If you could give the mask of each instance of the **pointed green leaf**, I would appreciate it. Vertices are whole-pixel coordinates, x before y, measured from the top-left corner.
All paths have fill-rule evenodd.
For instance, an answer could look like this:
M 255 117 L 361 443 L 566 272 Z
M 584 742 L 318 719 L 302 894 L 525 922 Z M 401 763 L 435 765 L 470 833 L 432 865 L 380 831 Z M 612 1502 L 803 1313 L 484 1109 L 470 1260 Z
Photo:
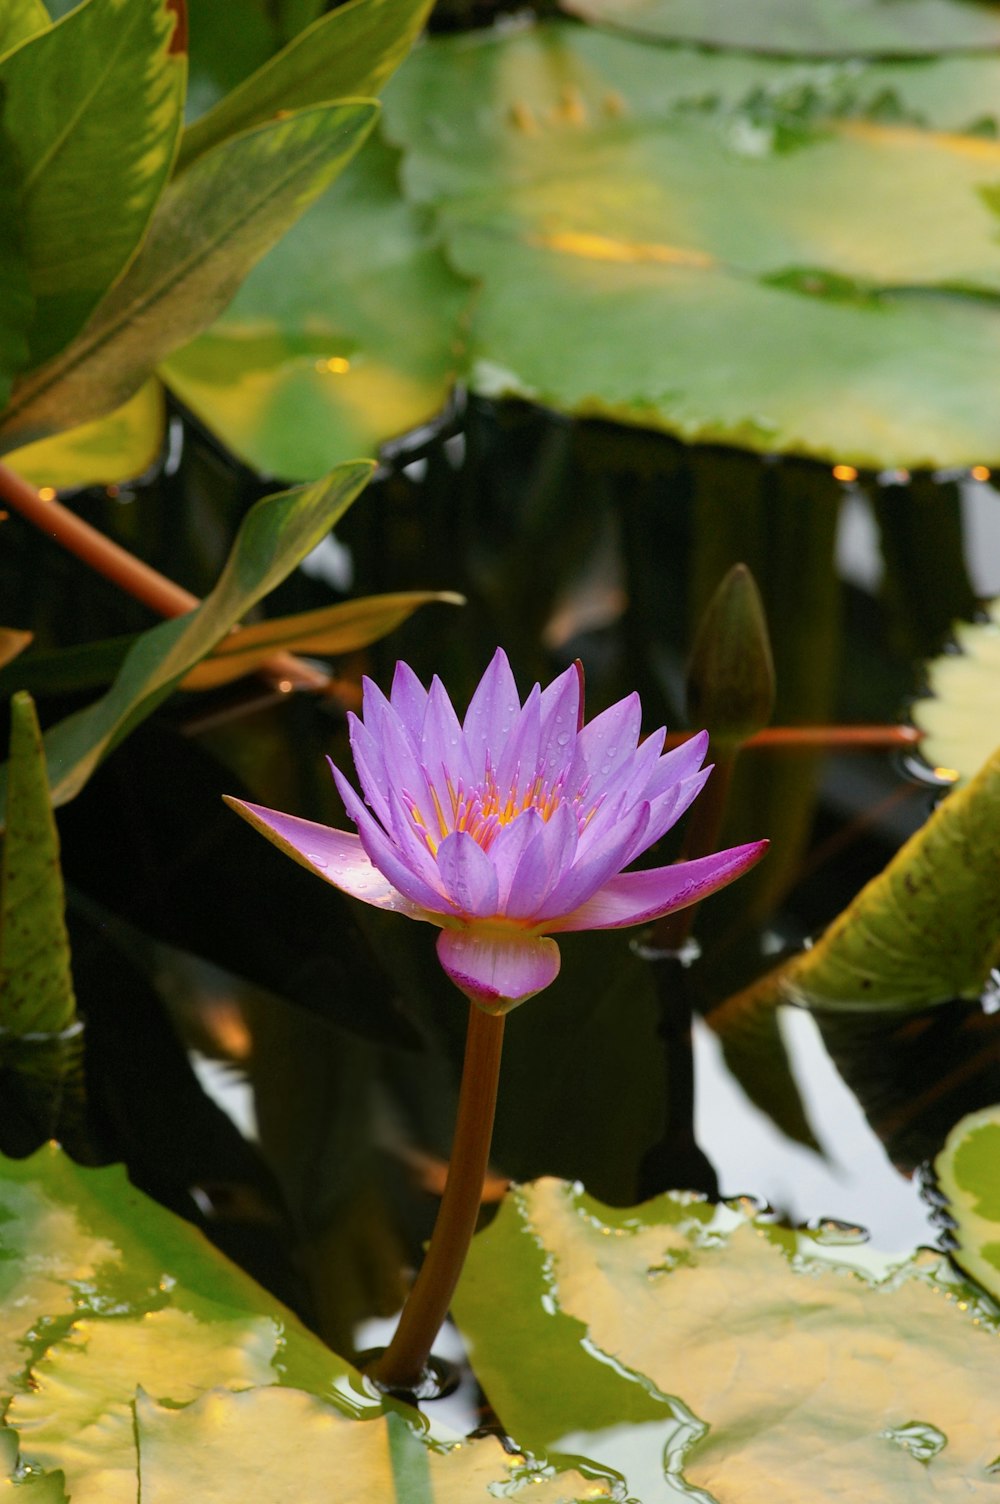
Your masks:
M 423 605 L 435 602 L 463 605 L 465 598 L 452 592 L 412 591 L 364 598 L 282 618 L 272 618 L 246 627 L 224 639 L 213 653 L 186 676 L 180 687 L 189 690 L 203 690 L 216 687 L 254 671 L 271 653 L 280 649 L 308 655 L 333 656 L 355 651 L 376 641 L 397 628 Z
M 132 647 L 111 689 L 98 701 L 64 720 L 46 732 L 45 745 L 53 803 L 57 805 L 75 797 L 102 759 L 150 713 L 256 602 L 281 582 L 336 523 L 367 482 L 373 466 L 367 461 L 345 464 L 311 487 L 286 492 L 257 502 L 245 518 L 218 583 L 198 608 L 184 617 L 158 625 L 142 635 Z M 5 779 L 0 784 L 0 818 L 6 801 Z
M 956 623 L 953 631 L 954 649 L 939 656 L 925 667 L 930 697 L 919 699 L 910 708 L 911 719 L 924 734 L 920 753 L 942 777 L 967 780 L 975 774 L 1000 743 L 1000 601 L 983 603 L 983 620 Z
M 1000 17 L 990 7 L 960 0 L 816 0 L 691 0 L 560 0 L 563 8 L 588 20 L 658 40 L 799 56 L 913 56 L 1000 46 Z
M 275 116 L 278 112 L 301 108 L 328 100 L 375 96 L 406 56 L 430 9 L 431 0 L 351 0 L 297 34 L 287 46 L 192 124 L 185 133 L 179 157 L 179 169 L 184 169 L 198 156 L 233 135 Z
M 59 23 L 44 30 L 0 62 L 0 92 L 4 99 L 4 123 L 20 163 L 22 181 L 18 214 L 37 310 L 31 333 L 30 366 L 37 366 L 66 346 L 137 250 L 169 173 L 182 122 L 186 62 L 175 0 L 86 0 Z
M 204 156 L 167 189 L 159 204 L 141 252 L 71 346 L 18 385 L 0 431 L 7 449 L 102 416 L 129 399 L 161 359 L 205 328 L 226 304 L 251 266 L 329 184 L 358 148 L 372 126 L 378 106 L 363 102 L 312 107 L 234 138 Z
M 461 320 L 471 289 L 449 269 L 426 216 L 401 199 L 397 184 L 398 155 L 374 137 L 356 162 L 252 272 L 231 305 L 207 333 L 171 358 L 163 373 L 170 387 L 233 452 L 264 473 L 309 480 L 346 455 L 375 451 L 379 445 L 433 419 L 444 406 L 456 375 Z
M 51 808 L 41 734 L 31 697 L 23 693 L 13 696 L 8 792 L 9 806 L 0 873 L 0 1030 L 16 1035 L 61 1033 L 75 1021 L 75 1009 L 57 831 Z
M 954 1238 L 957 1244 L 954 1254 L 956 1261 L 1000 1303 L 1000 1106 L 993 1106 L 965 1117 L 954 1127 L 934 1164 L 937 1183 L 946 1198 L 948 1210 L 955 1222 Z
M 162 385 L 154 379 L 147 382 L 122 406 L 107 416 L 13 451 L 7 458 L 10 467 L 23 479 L 36 486 L 63 489 L 116 484 L 138 477 L 154 463 L 164 442 L 166 418 Z
M 0 57 L 50 26 L 50 17 L 42 0 L 8 0 L 0 10 Z
M 990 1487 L 1000 1437 L 995 1393 L 1000 1317 L 990 1303 L 953 1274 L 943 1256 L 926 1251 L 898 1264 L 826 1235 L 791 1232 L 688 1197 L 665 1196 L 639 1207 L 610 1209 L 566 1183 L 546 1179 L 508 1195 L 495 1221 L 475 1239 L 454 1306 L 479 1377 L 506 1430 L 534 1452 L 571 1453 L 623 1478 L 619 1486 L 631 1499 L 727 1504 L 838 1504 L 849 1498 L 880 1504 L 955 1499 Z

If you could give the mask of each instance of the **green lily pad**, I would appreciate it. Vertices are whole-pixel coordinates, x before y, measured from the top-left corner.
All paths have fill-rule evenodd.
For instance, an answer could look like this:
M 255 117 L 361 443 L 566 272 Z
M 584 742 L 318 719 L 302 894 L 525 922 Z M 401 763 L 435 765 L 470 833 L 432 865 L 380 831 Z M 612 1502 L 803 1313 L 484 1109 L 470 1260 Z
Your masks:
M 176 1504 L 209 1497 L 220 1504 L 285 1504 L 289 1500 L 327 1504 L 333 1485 L 339 1497 L 461 1504 L 503 1496 L 559 1504 L 607 1495 L 608 1487 L 581 1472 L 506 1454 L 495 1437 L 468 1443 L 364 1387 L 359 1376 L 191 1227 L 131 1187 L 120 1167 L 95 1170 L 78 1167 L 53 1144 L 23 1161 L 0 1159 L 0 1394 L 8 1425 L 0 1431 L 0 1494 L 20 1447 L 19 1488 L 32 1487 L 31 1504 L 63 1504 L 62 1479 L 73 1504 L 138 1504 Z
M 960 622 L 953 629 L 954 647 L 925 666 L 930 697 L 918 699 L 910 708 L 911 719 L 924 734 L 920 752 L 942 777 L 965 781 L 974 775 L 1000 744 L 1000 712 L 998 708 L 1000 680 L 1000 603 L 993 601 L 983 606 L 983 619 L 974 623 Z
M 959 0 L 560 0 L 563 8 L 588 20 L 662 41 L 696 43 L 704 46 L 803 56 L 917 55 L 1000 47 L 1000 18 L 989 6 Z
M 953 1274 L 943 1256 L 926 1251 L 896 1266 L 830 1235 L 786 1232 L 734 1209 L 669 1195 L 635 1208 L 610 1210 L 563 1182 L 545 1180 L 511 1194 L 491 1227 L 475 1239 L 455 1306 L 480 1379 L 510 1434 L 529 1448 L 586 1457 L 636 1500 L 692 1499 L 704 1504 L 817 1504 L 861 1497 L 873 1504 L 958 1498 L 989 1486 L 1000 1443 L 996 1401 L 998 1317 L 993 1307 Z
M 41 731 L 31 696 L 21 693 L 12 697 L 8 821 L 0 859 L 0 1030 L 14 1035 L 61 1033 L 73 1023 L 76 1015 L 57 832 L 51 808 Z
M 1000 145 L 856 118 L 834 87 L 829 101 L 787 103 L 780 89 L 755 108 L 724 104 L 747 59 L 706 57 L 691 77 L 687 57 L 631 43 L 634 73 L 625 66 L 625 40 L 555 24 L 511 36 L 446 39 L 416 52 L 387 95 L 387 129 L 405 151 L 404 183 L 410 196 L 435 207 L 453 266 L 481 284 L 471 329 L 471 381 L 486 395 L 522 395 L 559 409 L 667 429 L 685 438 L 841 459 L 876 468 L 985 462 L 1000 444 L 991 380 L 1000 343 L 1000 265 L 989 185 L 1000 176 Z
M 260 471 L 292 479 L 311 478 L 347 455 L 375 451 L 381 443 L 432 419 L 444 405 L 456 374 L 458 329 L 470 288 L 447 267 L 425 213 L 405 203 L 396 186 L 397 155 L 375 138 L 358 160 L 252 272 L 229 307 L 206 333 L 170 358 L 162 372 L 170 387 L 231 450 Z
M 955 1221 L 955 1260 L 1000 1303 L 1000 1106 L 994 1106 L 966 1116 L 954 1127 L 934 1164 L 937 1183 L 947 1199 L 948 1209 Z

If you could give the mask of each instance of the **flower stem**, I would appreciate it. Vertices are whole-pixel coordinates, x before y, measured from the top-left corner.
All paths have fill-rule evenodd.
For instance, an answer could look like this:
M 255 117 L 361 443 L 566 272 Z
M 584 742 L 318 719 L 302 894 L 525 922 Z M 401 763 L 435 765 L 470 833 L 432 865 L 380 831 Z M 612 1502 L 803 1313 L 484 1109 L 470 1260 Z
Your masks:
M 396 1332 L 386 1350 L 367 1370 L 368 1376 L 384 1390 L 410 1392 L 420 1384 L 434 1342 L 447 1313 L 473 1234 L 480 1207 L 493 1130 L 505 1016 L 491 1014 L 472 1004 L 470 1012 L 454 1139 L 446 1183 L 427 1254 L 403 1309 Z
M 89 567 L 161 616 L 171 618 L 185 614 L 201 604 L 200 599 L 117 544 L 53 498 L 46 498 L 6 466 L 0 463 L 0 499 Z M 281 686 L 317 689 L 324 689 L 329 677 L 291 654 L 277 651 L 258 670 L 268 681 Z

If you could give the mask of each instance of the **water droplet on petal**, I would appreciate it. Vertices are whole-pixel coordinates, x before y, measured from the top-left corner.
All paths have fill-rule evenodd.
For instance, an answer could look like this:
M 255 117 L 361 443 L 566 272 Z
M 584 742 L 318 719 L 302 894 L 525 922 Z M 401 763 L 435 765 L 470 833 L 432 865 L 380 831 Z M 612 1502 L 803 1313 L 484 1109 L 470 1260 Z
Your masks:
M 557 742 L 560 747 L 564 747 L 568 744 L 570 737 L 568 732 L 561 732 L 557 738 Z
M 306 853 L 307 860 L 316 866 L 325 870 L 329 865 L 326 859 L 316 854 Z

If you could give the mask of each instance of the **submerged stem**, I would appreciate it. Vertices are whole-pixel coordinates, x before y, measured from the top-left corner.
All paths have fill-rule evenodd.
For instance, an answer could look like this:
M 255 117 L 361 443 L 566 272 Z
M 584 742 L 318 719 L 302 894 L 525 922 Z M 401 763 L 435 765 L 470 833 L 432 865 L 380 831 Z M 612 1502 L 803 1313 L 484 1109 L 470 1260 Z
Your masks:
M 505 1016 L 491 1014 L 471 1004 L 453 1147 L 446 1183 L 427 1253 L 405 1305 L 395 1334 L 385 1351 L 367 1370 L 369 1377 L 385 1390 L 413 1391 L 421 1381 L 435 1339 L 446 1316 L 478 1218 L 493 1129 Z

